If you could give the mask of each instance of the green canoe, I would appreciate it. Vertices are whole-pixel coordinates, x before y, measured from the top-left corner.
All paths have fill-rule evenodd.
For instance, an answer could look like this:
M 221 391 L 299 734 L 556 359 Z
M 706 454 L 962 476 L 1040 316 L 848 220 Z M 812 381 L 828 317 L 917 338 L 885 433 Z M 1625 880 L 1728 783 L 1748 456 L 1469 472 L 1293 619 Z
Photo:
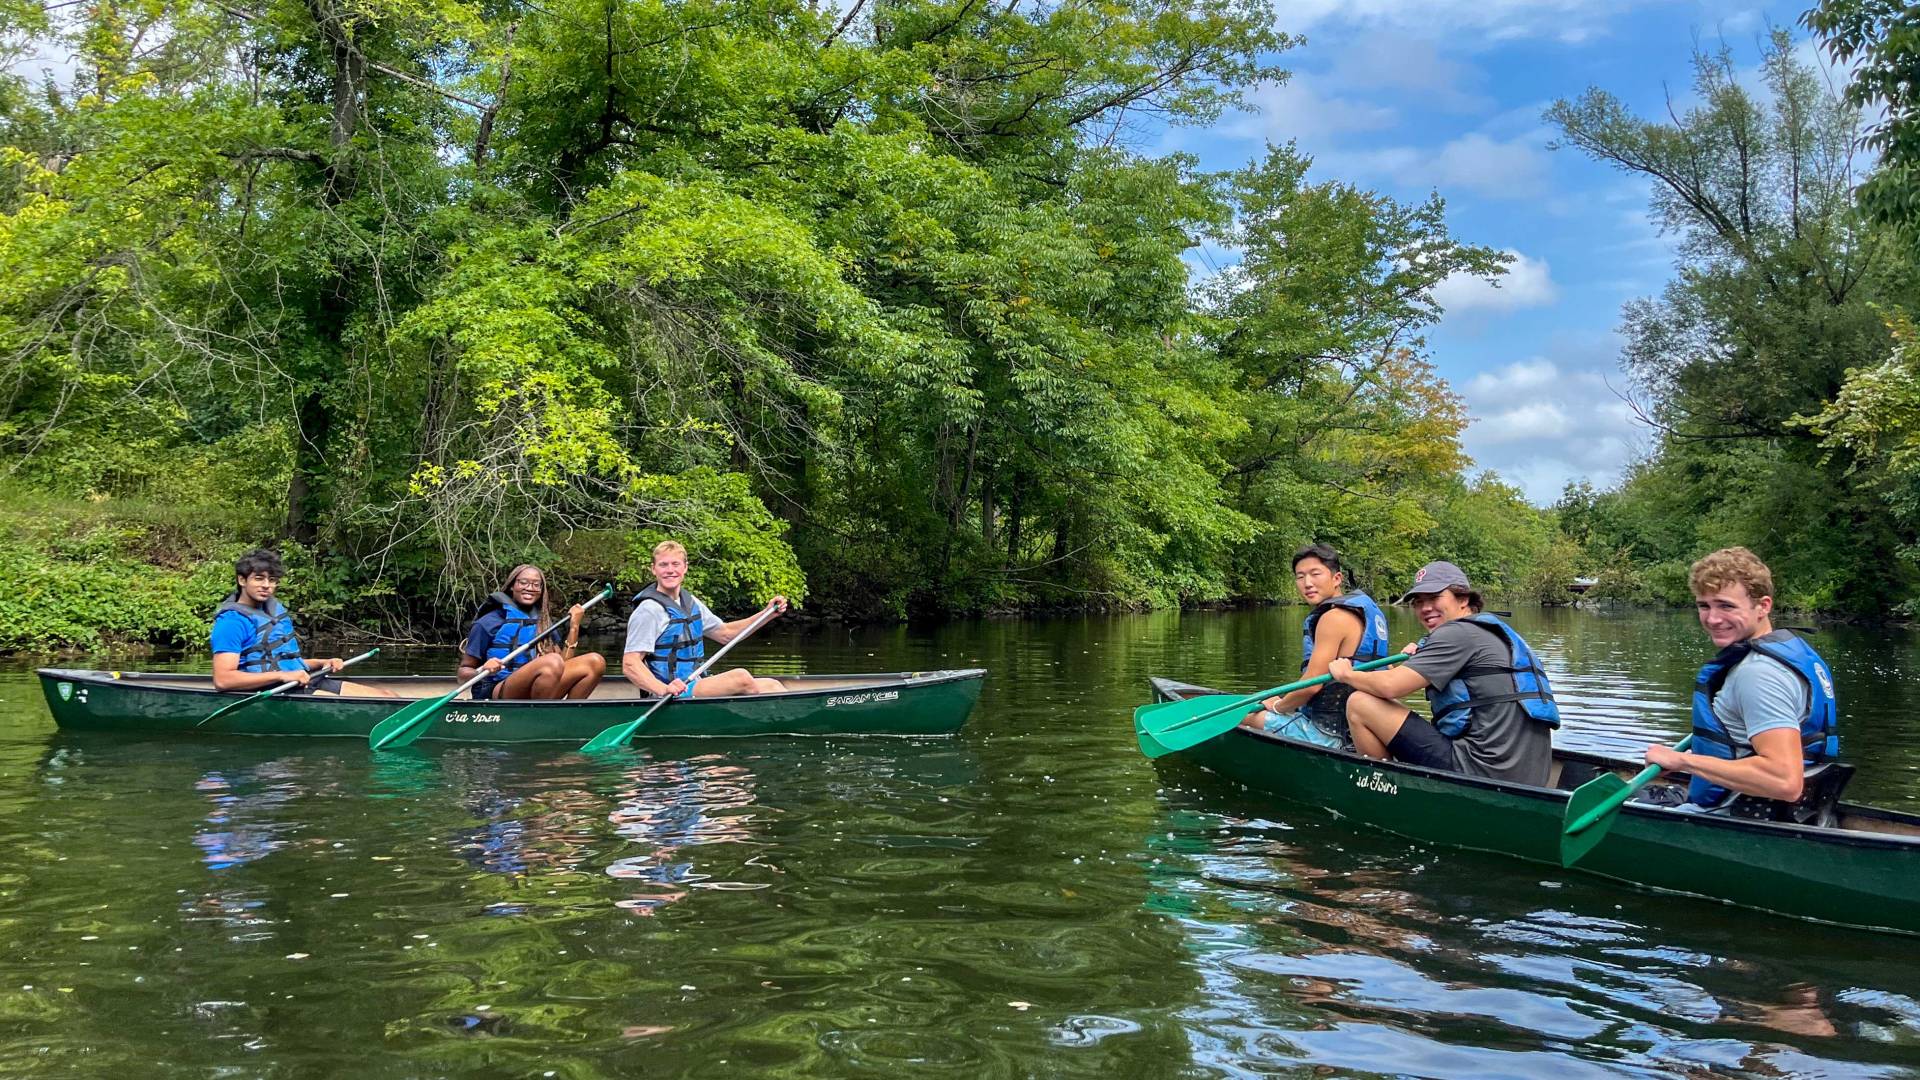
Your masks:
M 454 679 L 426 676 L 355 676 L 353 681 L 392 690 L 399 699 L 282 694 L 230 712 L 199 728 L 202 718 L 247 694 L 215 691 L 209 675 L 39 669 L 43 693 L 57 725 L 66 729 L 143 734 L 228 734 L 367 738 L 374 726 L 410 700 L 438 697 L 455 689 Z M 787 693 L 679 701 L 653 714 L 639 737 L 681 736 L 844 735 L 947 736 L 960 730 L 980 694 L 984 669 L 839 676 L 782 676 Z M 579 745 L 610 725 L 631 721 L 656 699 L 641 699 L 624 677 L 611 676 L 582 701 L 454 701 L 423 738 L 480 743 L 559 742 Z
M 1841 802 L 1835 826 L 1826 828 L 1708 816 L 1637 803 L 1626 804 L 1605 838 L 1573 868 L 1578 872 L 1799 918 L 1875 930 L 1920 934 L 1920 816 Z M 1365 757 L 1237 727 L 1222 736 L 1156 760 L 1166 766 L 1197 765 L 1259 792 L 1327 810 L 1340 818 L 1425 842 L 1508 855 L 1559 868 L 1559 840 L 1570 791 L 1608 769 L 1629 776 L 1644 764 L 1556 748 L 1552 787 L 1521 785 Z M 1168 701 L 1219 691 L 1153 678 L 1155 700 Z M 1669 773 L 1659 782 L 1685 781 Z

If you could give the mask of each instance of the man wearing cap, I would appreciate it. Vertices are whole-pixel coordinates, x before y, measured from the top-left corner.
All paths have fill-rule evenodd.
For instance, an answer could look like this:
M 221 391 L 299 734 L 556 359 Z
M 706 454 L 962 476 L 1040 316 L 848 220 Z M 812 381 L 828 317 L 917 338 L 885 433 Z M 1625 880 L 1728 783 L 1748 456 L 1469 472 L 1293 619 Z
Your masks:
M 1413 657 L 1400 667 L 1357 672 L 1349 659 L 1333 660 L 1328 673 L 1355 692 L 1348 698 L 1347 715 L 1357 751 L 1367 756 L 1538 786 L 1548 784 L 1552 762 L 1551 730 L 1560 722 L 1546 675 L 1528 644 L 1499 618 L 1482 612 L 1482 600 L 1462 571 L 1451 562 L 1435 561 L 1422 568 L 1399 603 L 1410 603 L 1429 634 L 1417 644 L 1402 649 Z M 1405 707 L 1401 699 L 1424 688 L 1434 717 L 1430 723 Z

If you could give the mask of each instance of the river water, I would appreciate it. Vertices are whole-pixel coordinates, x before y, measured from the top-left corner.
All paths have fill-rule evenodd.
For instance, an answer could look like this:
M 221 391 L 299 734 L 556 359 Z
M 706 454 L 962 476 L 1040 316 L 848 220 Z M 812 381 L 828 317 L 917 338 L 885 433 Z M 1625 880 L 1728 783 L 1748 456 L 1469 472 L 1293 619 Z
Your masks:
M 1128 716 L 1154 673 L 1244 691 L 1283 681 L 1298 666 L 1298 608 L 862 629 L 787 627 L 732 654 L 766 674 L 987 666 L 985 694 L 965 733 L 949 740 L 674 741 L 609 764 L 563 750 L 438 746 L 376 757 L 355 741 L 79 736 L 55 730 L 25 662 L 0 670 L 0 1076 L 359 1077 L 489 1076 L 1220 1077 L 1285 1075 L 1556 1076 L 1920 1076 L 1920 941 L 1816 926 L 1364 832 L 1314 809 L 1247 796 L 1169 759 L 1157 769 L 1134 749 Z M 1563 743 L 1621 748 L 1678 737 L 1691 675 L 1708 648 L 1688 614 L 1521 611 L 1514 621 L 1548 660 L 1569 719 Z M 1920 811 L 1919 655 L 1913 634 L 1840 628 L 1815 638 L 1837 672 L 1855 800 Z M 450 650 L 380 656 L 389 672 L 451 666 Z M 101 666 L 193 667 L 161 662 L 101 658 Z M 1394 611 L 1396 642 L 1415 636 L 1411 618 Z

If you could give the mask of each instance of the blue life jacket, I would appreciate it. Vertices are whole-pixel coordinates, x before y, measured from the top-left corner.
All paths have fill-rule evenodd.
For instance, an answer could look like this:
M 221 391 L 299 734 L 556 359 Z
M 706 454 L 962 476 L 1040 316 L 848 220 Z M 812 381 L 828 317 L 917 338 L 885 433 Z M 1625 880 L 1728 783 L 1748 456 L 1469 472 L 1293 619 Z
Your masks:
M 1546 673 L 1528 644 L 1504 622 L 1491 614 L 1479 613 L 1456 620 L 1474 625 L 1500 638 L 1508 646 L 1510 665 L 1499 667 L 1466 667 L 1442 689 L 1428 694 L 1436 729 L 1447 738 L 1458 738 L 1471 728 L 1473 709 L 1479 706 L 1518 701 L 1530 718 L 1554 728 L 1560 727 L 1560 717 Z M 1467 678 L 1506 673 L 1512 677 L 1514 692 L 1477 698 L 1472 697 L 1468 689 Z
M 306 670 L 290 614 L 277 600 L 269 599 L 265 610 L 251 606 L 234 597 L 222 602 L 216 610 L 216 618 L 226 611 L 236 611 L 246 616 L 253 626 L 254 642 L 239 653 L 239 671 L 254 673 L 282 670 Z
M 523 609 L 502 591 L 490 595 L 483 614 L 496 608 L 506 616 L 496 629 L 483 659 L 506 659 L 515 650 L 535 639 L 539 632 L 539 621 L 537 613 Z M 532 658 L 532 649 L 510 660 L 486 682 L 490 684 L 502 681 Z
M 1363 626 L 1363 636 L 1350 657 L 1356 664 L 1376 660 L 1388 655 L 1386 647 L 1388 629 L 1386 617 L 1376 603 L 1363 591 L 1354 591 L 1334 598 L 1315 606 L 1303 621 L 1301 671 L 1305 672 L 1315 647 L 1315 631 L 1320 617 L 1329 610 L 1340 608 L 1349 610 L 1358 616 Z
M 1306 671 L 1314 649 L 1317 623 L 1323 614 L 1335 608 L 1345 609 L 1357 615 L 1363 626 L 1362 638 L 1349 658 L 1358 664 L 1387 656 L 1387 622 L 1384 613 L 1366 593 L 1356 590 L 1316 605 L 1303 621 L 1301 672 Z M 1305 711 L 1316 727 L 1346 745 L 1351 745 L 1351 737 L 1345 715 L 1346 703 L 1352 692 L 1352 688 L 1337 682 L 1328 682 L 1306 704 Z
M 646 662 L 653 675 L 664 683 L 691 677 L 705 657 L 703 624 L 706 612 L 700 602 L 688 590 L 681 589 L 683 608 L 676 606 L 654 583 L 648 586 L 634 597 L 636 603 L 654 602 L 664 609 L 669 621 L 653 644 Z
M 1837 698 L 1828 667 L 1811 645 L 1789 631 L 1777 630 L 1761 637 L 1727 646 L 1701 668 L 1696 680 L 1692 706 L 1693 739 L 1690 752 L 1729 761 L 1753 755 L 1750 743 L 1735 744 L 1731 734 L 1713 713 L 1712 702 L 1735 667 L 1755 651 L 1781 662 L 1808 686 L 1810 707 L 1800 721 L 1805 766 L 1811 766 L 1838 759 Z M 1731 791 L 1695 776 L 1689 787 L 1688 801 L 1702 807 L 1717 808 L 1729 799 Z

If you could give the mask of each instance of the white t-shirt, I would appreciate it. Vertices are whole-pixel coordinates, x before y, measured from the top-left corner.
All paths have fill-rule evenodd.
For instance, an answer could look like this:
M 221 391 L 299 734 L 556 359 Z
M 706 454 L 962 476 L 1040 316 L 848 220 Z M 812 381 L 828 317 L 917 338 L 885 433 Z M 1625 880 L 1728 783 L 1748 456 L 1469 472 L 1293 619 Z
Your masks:
M 652 654 L 655 644 L 668 625 L 670 617 L 661 605 L 651 602 L 642 602 L 637 604 L 629 619 L 627 633 L 623 652 Z M 703 635 L 710 634 L 717 628 L 724 625 L 725 621 L 717 616 L 702 602 L 683 589 L 681 595 L 682 602 L 698 602 L 702 616 L 701 629 Z

